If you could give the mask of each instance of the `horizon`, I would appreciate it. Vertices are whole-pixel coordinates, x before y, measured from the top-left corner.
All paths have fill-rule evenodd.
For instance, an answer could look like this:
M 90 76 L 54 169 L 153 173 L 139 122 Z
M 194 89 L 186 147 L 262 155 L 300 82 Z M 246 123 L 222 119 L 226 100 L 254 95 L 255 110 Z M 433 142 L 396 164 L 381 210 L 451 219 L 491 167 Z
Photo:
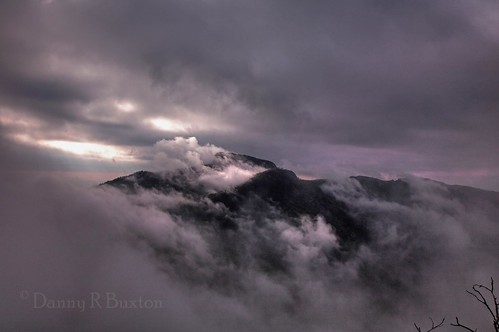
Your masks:
M 129 175 L 141 171 L 146 171 L 161 172 L 160 168 L 152 164 L 151 159 L 155 157 L 153 153 L 148 159 L 140 160 L 125 164 L 111 160 L 111 161 L 94 156 L 90 157 L 78 155 L 74 156 L 63 154 L 59 151 L 55 150 L 50 152 L 59 156 L 53 158 L 54 162 L 61 159 L 72 160 L 70 163 L 78 162 L 79 158 L 81 163 L 76 167 L 70 167 L 51 170 L 53 169 L 11 169 L 10 167 L 0 170 L 3 175 L 14 174 L 37 178 L 50 177 L 60 177 L 71 181 L 76 184 L 89 185 L 97 185 L 116 178 Z M 384 181 L 397 180 L 406 180 L 410 178 L 416 178 L 438 182 L 454 186 L 465 186 L 488 191 L 499 192 L 499 188 L 492 186 L 477 186 L 473 182 L 467 181 L 456 183 L 448 180 L 453 178 L 435 176 L 434 178 L 428 177 L 425 172 L 413 174 L 403 173 L 363 172 L 348 174 L 348 170 L 342 170 L 342 172 L 336 172 L 334 168 L 330 168 L 329 173 L 323 171 L 322 176 L 313 173 L 305 168 L 301 168 L 301 172 L 289 167 L 295 166 L 286 161 L 276 162 L 274 160 L 262 158 L 259 156 L 251 156 L 261 159 L 271 161 L 276 163 L 277 167 L 293 171 L 300 179 L 309 180 L 322 179 L 327 180 L 344 179 L 359 176 L 365 176 L 379 179 Z M 91 167 L 87 167 L 94 162 L 106 165 L 103 167 L 97 167 L 97 171 Z M 185 140 L 186 138 L 180 137 L 176 137 L 168 141 L 174 141 L 179 138 Z M 245 154 L 234 151 L 227 151 L 232 153 Z M 197 143 L 196 137 L 189 137 L 195 139 Z M 208 143 L 207 146 L 214 146 Z

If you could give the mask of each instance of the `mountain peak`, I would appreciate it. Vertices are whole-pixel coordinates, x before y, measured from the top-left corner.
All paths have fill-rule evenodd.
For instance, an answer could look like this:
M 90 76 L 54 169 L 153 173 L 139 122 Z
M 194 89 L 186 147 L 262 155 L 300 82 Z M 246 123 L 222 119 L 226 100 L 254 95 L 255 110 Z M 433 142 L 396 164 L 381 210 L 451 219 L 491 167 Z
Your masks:
M 219 152 L 215 154 L 215 159 L 212 164 L 207 165 L 205 166 L 214 167 L 219 166 L 220 162 L 223 164 L 227 162 L 231 163 L 242 164 L 254 167 L 260 167 L 266 169 L 276 169 L 277 167 L 274 163 L 270 161 L 243 154 L 239 154 L 231 152 Z

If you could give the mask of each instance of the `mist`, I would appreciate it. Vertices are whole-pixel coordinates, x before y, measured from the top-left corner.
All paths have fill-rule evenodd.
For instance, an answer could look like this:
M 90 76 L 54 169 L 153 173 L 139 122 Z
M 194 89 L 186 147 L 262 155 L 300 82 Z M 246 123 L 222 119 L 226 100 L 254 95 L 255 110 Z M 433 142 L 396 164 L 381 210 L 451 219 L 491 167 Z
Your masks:
M 499 213 L 496 193 L 489 193 L 493 199 L 462 199 L 452 194 L 444 184 L 418 178 L 403 179 L 410 190 L 410 199 L 406 202 L 372 197 L 355 178 L 329 179 L 322 187 L 323 191 L 348 205 L 356 219 L 361 220 L 369 231 L 370 240 L 358 246 L 342 259 L 335 258 L 334 253 L 344 245 L 333 227 L 319 215 L 307 215 L 291 218 L 261 201 L 255 201 L 236 214 L 208 199 L 196 200 L 184 192 L 172 191 L 168 193 L 138 188 L 133 194 L 110 186 L 85 187 L 53 177 L 28 176 L 4 179 L 0 192 L 2 198 L 0 255 L 3 272 L 1 276 L 2 306 L 0 325 L 3 331 L 137 331 L 361 331 L 414 331 L 413 323 L 429 324 L 428 315 L 437 320 L 445 316 L 449 322 L 456 316 L 469 325 L 485 332 L 489 326 L 487 314 L 465 290 L 475 283 L 487 283 L 499 274 L 497 262 L 499 227 L 496 217 Z M 230 192 L 242 181 L 263 170 L 248 164 L 223 162 L 215 167 L 204 166 L 214 161 L 215 154 L 227 151 L 219 147 L 199 145 L 196 139 L 178 139 L 158 143 L 151 167 L 165 166 L 161 176 L 167 177 L 179 171 L 190 170 L 189 181 L 209 192 L 220 191 Z M 202 210 L 207 214 L 224 215 L 238 226 L 225 228 L 193 213 L 175 213 L 187 207 L 193 211 Z M 70 299 L 85 301 L 85 308 L 67 308 Z M 101 296 L 101 308 L 91 301 L 94 294 Z M 49 299 L 59 302 L 62 307 L 50 308 Z M 158 304 L 153 308 L 143 306 L 148 300 Z M 233 173 L 248 175 L 235 181 Z M 440 331 L 452 331 L 447 325 Z

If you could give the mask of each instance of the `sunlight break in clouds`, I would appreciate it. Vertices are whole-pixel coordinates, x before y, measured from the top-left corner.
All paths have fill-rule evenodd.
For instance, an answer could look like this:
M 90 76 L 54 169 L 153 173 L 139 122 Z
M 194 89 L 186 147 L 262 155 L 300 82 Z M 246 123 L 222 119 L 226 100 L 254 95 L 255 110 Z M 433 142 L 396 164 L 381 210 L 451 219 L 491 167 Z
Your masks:
M 114 105 L 121 111 L 122 111 L 126 113 L 132 112 L 136 110 L 136 105 L 128 101 L 116 101 Z
M 164 118 L 152 118 L 154 119 L 149 119 L 147 122 L 154 128 L 158 130 L 170 132 L 181 132 L 185 133 L 189 130 L 189 126 L 181 122 Z
M 55 140 L 45 140 L 43 141 L 39 141 L 40 145 L 48 147 L 53 148 L 66 152 L 86 157 L 108 159 L 133 160 L 134 157 L 126 153 L 121 149 L 113 146 L 96 143 L 80 142 L 65 141 Z

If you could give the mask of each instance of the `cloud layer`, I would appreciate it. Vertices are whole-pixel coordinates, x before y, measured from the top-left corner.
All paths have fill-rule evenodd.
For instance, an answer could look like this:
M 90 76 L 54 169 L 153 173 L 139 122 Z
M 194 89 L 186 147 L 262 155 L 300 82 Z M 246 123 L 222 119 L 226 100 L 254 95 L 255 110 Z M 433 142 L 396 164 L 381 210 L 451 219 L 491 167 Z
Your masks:
M 370 230 L 371 240 L 363 244 L 346 259 L 342 260 L 330 255 L 342 245 L 334 229 L 319 215 L 307 215 L 291 218 L 272 206 L 254 206 L 235 214 L 222 205 L 206 200 L 195 200 L 188 190 L 164 192 L 142 189 L 133 194 L 127 194 L 112 187 L 84 188 L 66 183 L 57 178 L 23 177 L 5 179 L 0 194 L 5 205 L 0 214 L 2 224 L 0 257 L 2 264 L 2 330 L 98 331 L 102 330 L 247 331 L 378 331 L 382 330 L 413 331 L 412 322 L 423 323 L 427 316 L 451 318 L 455 315 L 482 331 L 488 327 L 486 314 L 464 290 L 476 282 L 487 282 L 490 276 L 498 276 L 496 251 L 499 233 L 497 195 L 480 191 L 473 192 L 415 178 L 404 180 L 409 190 L 408 200 L 403 202 L 376 198 L 355 179 L 335 179 L 324 184 L 323 190 L 347 204 L 355 218 L 364 222 Z M 163 159 L 163 165 L 183 165 L 177 170 L 191 170 L 197 173 L 185 173 L 193 183 L 204 186 L 205 176 L 241 169 L 241 164 L 194 168 L 200 161 L 209 162 L 222 148 L 199 145 L 193 138 L 159 142 L 156 148 L 170 153 L 173 163 Z M 161 309 L 90 309 L 89 294 L 113 293 L 117 298 L 131 300 L 141 298 L 161 301 Z M 53 299 L 87 299 L 87 310 L 34 308 L 36 292 Z M 238 228 L 226 228 L 192 214 L 179 212 L 186 207 L 191 211 L 201 209 L 205 215 L 223 214 L 235 221 Z M 175 176 L 176 171 L 167 168 L 162 177 Z M 230 191 L 233 186 L 227 184 L 223 190 Z
M 2 135 L 12 141 L 34 144 L 45 151 L 38 143 L 57 141 L 101 144 L 112 148 L 115 161 L 127 163 L 131 157 L 142 160 L 144 148 L 165 137 L 171 138 L 177 135 L 197 136 L 202 143 L 211 142 L 235 151 L 291 163 L 314 175 L 331 174 L 333 168 L 365 174 L 407 173 L 498 189 L 497 128 L 499 121 L 497 110 L 498 41 L 496 29 L 499 9 L 496 1 L 407 1 L 393 2 L 364 0 L 359 2 L 321 1 L 304 4 L 298 1 L 155 1 L 4 1 L 1 6 L 0 116 L 2 120 Z M 110 152 L 97 156 L 106 159 Z

